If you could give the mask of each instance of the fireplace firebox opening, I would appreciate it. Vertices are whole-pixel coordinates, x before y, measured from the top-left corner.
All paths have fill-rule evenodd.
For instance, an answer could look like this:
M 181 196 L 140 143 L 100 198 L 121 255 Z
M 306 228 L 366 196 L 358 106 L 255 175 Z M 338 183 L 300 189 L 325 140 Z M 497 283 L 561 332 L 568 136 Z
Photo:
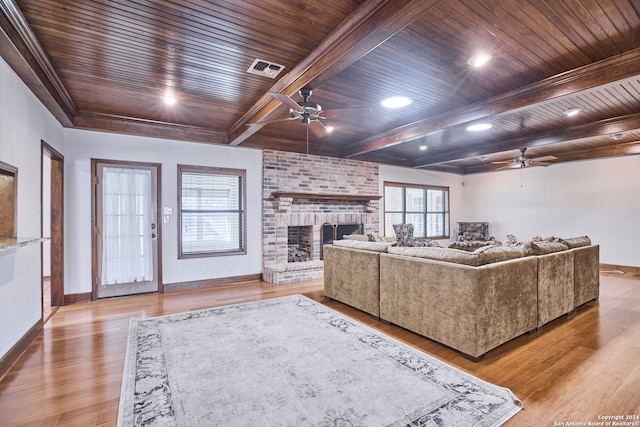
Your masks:
M 313 226 L 288 226 L 288 262 L 304 262 L 313 259 Z

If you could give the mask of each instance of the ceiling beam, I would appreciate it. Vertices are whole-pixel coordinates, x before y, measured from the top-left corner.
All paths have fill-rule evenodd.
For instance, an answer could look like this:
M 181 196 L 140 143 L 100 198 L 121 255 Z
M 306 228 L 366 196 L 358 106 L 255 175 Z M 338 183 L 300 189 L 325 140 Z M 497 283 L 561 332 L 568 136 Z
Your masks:
M 278 92 L 291 96 L 308 84 L 316 88 L 323 82 L 347 68 L 383 42 L 410 24 L 442 0 L 368 0 L 344 21 L 315 48 L 308 56 L 270 88 L 268 92 Z M 266 92 L 247 112 L 228 129 L 230 145 L 235 146 L 239 145 L 261 128 L 260 121 L 267 121 L 269 116 L 282 104 Z M 256 123 L 251 126 L 246 125 L 250 123 Z
M 73 127 L 80 129 L 96 130 L 134 135 L 177 140 L 199 142 L 214 144 L 228 144 L 228 138 L 226 132 L 216 131 L 210 129 L 193 126 L 182 125 L 174 123 L 143 119 L 126 116 L 120 116 L 105 114 L 83 112 L 79 112 L 74 118 Z
M 538 147 L 592 137 L 615 134 L 640 129 L 640 113 L 629 115 L 571 127 L 559 132 L 557 131 L 546 132 L 509 140 L 503 140 L 491 142 L 468 149 L 464 149 L 447 152 L 414 162 L 411 167 L 418 168 L 427 168 L 431 166 L 467 158 L 471 158 L 494 153 L 519 149 L 525 147 L 529 148 Z
M 507 92 L 492 98 L 417 121 L 362 140 L 346 147 L 340 155 L 344 158 L 350 158 L 406 142 L 435 133 L 447 128 L 497 115 L 509 113 L 579 92 L 640 75 L 640 48 L 639 48 L 572 70 L 548 78 L 516 90 Z M 436 163 L 457 159 L 453 155 L 446 159 L 440 160 Z

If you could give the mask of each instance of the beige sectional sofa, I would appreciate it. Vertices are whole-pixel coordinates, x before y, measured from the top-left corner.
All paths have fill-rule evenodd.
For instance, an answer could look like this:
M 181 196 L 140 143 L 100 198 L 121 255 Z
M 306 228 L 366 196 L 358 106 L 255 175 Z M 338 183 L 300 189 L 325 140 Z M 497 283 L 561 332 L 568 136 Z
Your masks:
M 325 259 L 325 295 L 458 350 L 467 357 L 477 360 L 490 350 L 518 336 L 540 327 L 552 320 L 575 310 L 577 306 L 598 298 L 599 280 L 598 245 L 587 245 L 583 239 L 572 246 L 565 244 L 551 249 L 540 243 L 534 248 L 496 246 L 481 248 L 473 252 L 445 248 L 397 247 L 384 243 L 338 241 L 324 247 Z

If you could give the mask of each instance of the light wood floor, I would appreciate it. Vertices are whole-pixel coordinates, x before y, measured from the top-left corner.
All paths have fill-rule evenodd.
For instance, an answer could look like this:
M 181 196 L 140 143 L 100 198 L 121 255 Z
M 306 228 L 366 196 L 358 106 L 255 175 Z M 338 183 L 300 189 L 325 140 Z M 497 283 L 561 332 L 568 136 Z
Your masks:
M 255 282 L 201 290 L 127 297 L 62 307 L 47 321 L 44 331 L 0 382 L 0 426 L 114 426 L 116 421 L 129 317 L 146 317 L 301 293 L 494 384 L 510 388 L 524 403 L 525 409 L 508 422 L 507 426 L 553 426 L 563 422 L 597 422 L 600 416 L 620 415 L 627 416 L 640 415 L 640 278 L 632 275 L 602 274 L 601 279 L 601 295 L 599 303 L 590 303 L 580 308 L 576 314 L 558 319 L 534 334 L 522 336 L 489 353 L 482 361 L 475 363 L 461 357 L 453 351 L 395 326 L 382 323 L 363 313 L 339 303 L 324 300 L 321 280 L 294 285 L 277 285 Z

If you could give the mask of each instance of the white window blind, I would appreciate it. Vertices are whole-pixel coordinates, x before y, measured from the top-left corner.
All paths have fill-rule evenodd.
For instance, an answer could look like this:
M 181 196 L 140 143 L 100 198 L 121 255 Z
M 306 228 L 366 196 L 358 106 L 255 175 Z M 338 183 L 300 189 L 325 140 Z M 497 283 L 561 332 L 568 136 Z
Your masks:
M 180 199 L 181 227 L 181 255 L 216 254 L 243 251 L 244 247 L 243 231 L 244 227 L 244 174 L 230 173 L 224 170 L 213 172 L 198 170 L 191 171 L 187 168 L 182 168 L 179 174 L 181 195 Z

